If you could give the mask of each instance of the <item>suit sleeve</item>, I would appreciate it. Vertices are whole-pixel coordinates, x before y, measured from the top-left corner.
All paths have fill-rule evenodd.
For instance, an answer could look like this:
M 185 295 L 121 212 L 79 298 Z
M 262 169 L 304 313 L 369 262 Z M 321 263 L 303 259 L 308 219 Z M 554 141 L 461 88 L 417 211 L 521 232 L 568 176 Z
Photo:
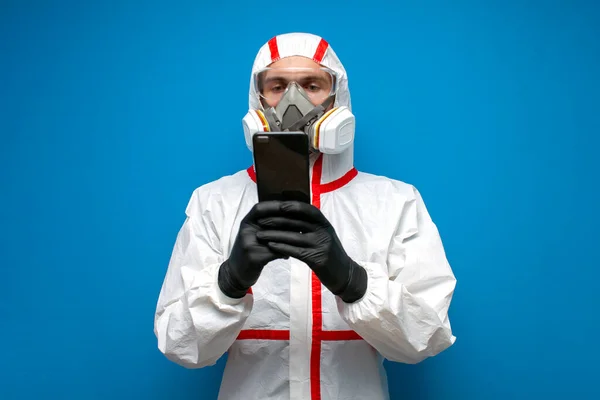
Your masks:
M 252 309 L 253 297 L 250 293 L 240 299 L 234 299 L 227 296 L 220 290 L 217 281 L 219 267 L 225 259 L 221 248 L 218 227 L 225 212 L 219 205 L 209 204 L 207 191 L 200 188 L 195 191 L 186 210 L 186 219 L 177 236 L 157 303 L 154 322 L 154 331 L 158 341 L 158 349 L 170 360 L 187 368 L 200 368 L 212 365 L 226 352 L 236 339 Z
M 390 245 L 386 264 L 355 261 L 367 271 L 368 279 L 367 290 L 364 296 L 356 302 L 348 304 L 337 298 L 338 310 L 346 323 L 388 360 L 402 363 L 415 364 L 438 354 L 452 345 L 456 339 L 452 333 L 448 313 L 456 282 L 454 275 L 449 264 L 436 226 L 433 222 L 418 191 L 413 188 L 413 198 L 406 202 Z

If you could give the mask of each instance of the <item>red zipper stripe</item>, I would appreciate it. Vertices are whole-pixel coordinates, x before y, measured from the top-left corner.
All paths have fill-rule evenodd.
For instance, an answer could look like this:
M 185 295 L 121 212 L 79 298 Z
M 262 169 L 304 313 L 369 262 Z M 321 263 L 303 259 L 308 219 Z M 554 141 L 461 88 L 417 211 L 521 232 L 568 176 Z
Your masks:
M 312 341 L 310 359 L 310 382 L 311 400 L 321 400 L 321 395 L 320 375 L 321 361 L 322 325 L 322 289 L 320 281 L 314 272 L 312 272 Z M 323 163 L 323 157 L 321 154 L 314 164 L 312 179 L 312 203 L 315 207 L 320 208 L 321 204 L 320 194 Z
M 355 331 L 323 331 L 322 302 L 322 285 L 316 274 L 312 272 L 311 280 L 312 330 L 312 338 L 310 360 L 310 384 L 311 400 L 321 400 L 321 353 L 323 341 L 340 341 L 363 340 Z M 354 167 L 340 178 L 332 182 L 324 184 L 321 183 L 323 170 L 323 155 L 320 155 L 314 164 L 311 184 L 312 194 L 311 202 L 316 208 L 321 208 L 321 195 L 341 188 L 357 176 L 358 172 Z M 289 340 L 290 335 L 289 331 L 253 330 L 243 330 L 237 339 L 256 339 Z M 252 181 L 256 182 L 256 175 L 253 165 L 246 170 Z

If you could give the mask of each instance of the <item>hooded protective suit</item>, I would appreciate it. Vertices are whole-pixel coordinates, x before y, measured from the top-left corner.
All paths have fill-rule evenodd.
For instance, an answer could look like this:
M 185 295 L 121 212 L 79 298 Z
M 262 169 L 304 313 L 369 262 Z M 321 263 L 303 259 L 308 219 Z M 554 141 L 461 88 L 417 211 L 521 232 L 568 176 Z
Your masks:
M 312 202 L 331 223 L 348 255 L 368 272 L 367 293 L 359 300 L 349 304 L 327 290 L 308 266 L 297 259 L 278 259 L 267 264 L 257 282 L 243 298 L 235 299 L 224 294 L 217 283 L 219 267 L 229 256 L 242 219 L 258 201 L 253 167 L 204 185 L 195 190 L 186 209 L 187 217 L 178 235 L 158 301 L 155 318 L 155 332 L 160 350 L 169 359 L 187 368 L 199 368 L 212 365 L 228 351 L 228 358 L 218 399 L 328 399 L 388 399 L 388 391 L 383 359 L 404 363 L 416 363 L 439 353 L 454 343 L 447 311 L 455 288 L 455 278 L 447 261 L 439 234 L 418 191 L 411 185 L 384 177 L 358 172 L 353 166 L 353 150 L 351 146 L 339 154 L 321 154 L 311 161 Z M 279 58 L 295 55 L 306 56 L 335 71 L 340 81 L 335 106 L 351 106 L 345 70 L 334 52 L 322 38 L 307 34 L 287 34 L 275 37 L 261 48 L 254 63 L 253 72 L 263 68 Z M 249 99 L 251 109 L 261 108 L 252 82 Z

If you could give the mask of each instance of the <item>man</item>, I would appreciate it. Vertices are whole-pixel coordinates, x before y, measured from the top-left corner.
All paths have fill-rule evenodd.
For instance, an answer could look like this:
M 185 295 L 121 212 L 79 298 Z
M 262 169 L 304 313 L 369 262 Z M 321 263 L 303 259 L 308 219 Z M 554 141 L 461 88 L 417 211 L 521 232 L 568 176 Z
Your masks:
M 388 399 L 388 387 L 382 359 L 413 364 L 440 353 L 455 342 L 447 313 L 456 284 L 438 233 L 416 188 L 403 182 L 356 171 L 353 166 L 354 118 L 352 114 L 346 72 L 329 44 L 315 35 L 296 33 L 276 36 L 260 49 L 254 63 L 250 89 L 250 111 L 243 121 L 247 144 L 251 148 L 251 135 L 258 131 L 298 128 L 297 121 L 310 137 L 312 146 L 311 165 L 312 205 L 295 202 L 258 202 L 253 167 L 196 188 L 186 209 L 187 218 L 179 233 L 157 305 L 155 327 L 159 350 L 169 359 L 190 369 L 213 365 L 225 352 L 229 353 L 220 392 L 219 399 Z

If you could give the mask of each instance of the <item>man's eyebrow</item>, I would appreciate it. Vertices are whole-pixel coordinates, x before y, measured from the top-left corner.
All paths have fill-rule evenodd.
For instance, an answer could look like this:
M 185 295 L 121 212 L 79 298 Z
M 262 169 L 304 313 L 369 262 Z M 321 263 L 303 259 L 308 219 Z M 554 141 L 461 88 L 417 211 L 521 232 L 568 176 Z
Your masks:
M 300 77 L 298 80 L 308 81 L 309 80 L 314 80 L 316 81 L 329 83 L 331 79 L 327 79 L 325 76 L 312 74 L 310 75 L 308 75 Z
M 331 80 L 326 78 L 326 77 L 321 75 L 315 74 L 308 74 L 306 75 L 297 77 L 293 79 L 299 82 L 316 81 L 320 83 L 331 84 Z M 290 80 L 289 78 L 285 76 L 272 75 L 266 77 L 260 82 L 260 86 L 264 86 L 271 83 L 276 82 L 286 82 Z
M 262 83 L 263 85 L 274 81 L 283 81 L 287 80 L 283 77 L 281 76 L 268 76 L 262 80 Z

